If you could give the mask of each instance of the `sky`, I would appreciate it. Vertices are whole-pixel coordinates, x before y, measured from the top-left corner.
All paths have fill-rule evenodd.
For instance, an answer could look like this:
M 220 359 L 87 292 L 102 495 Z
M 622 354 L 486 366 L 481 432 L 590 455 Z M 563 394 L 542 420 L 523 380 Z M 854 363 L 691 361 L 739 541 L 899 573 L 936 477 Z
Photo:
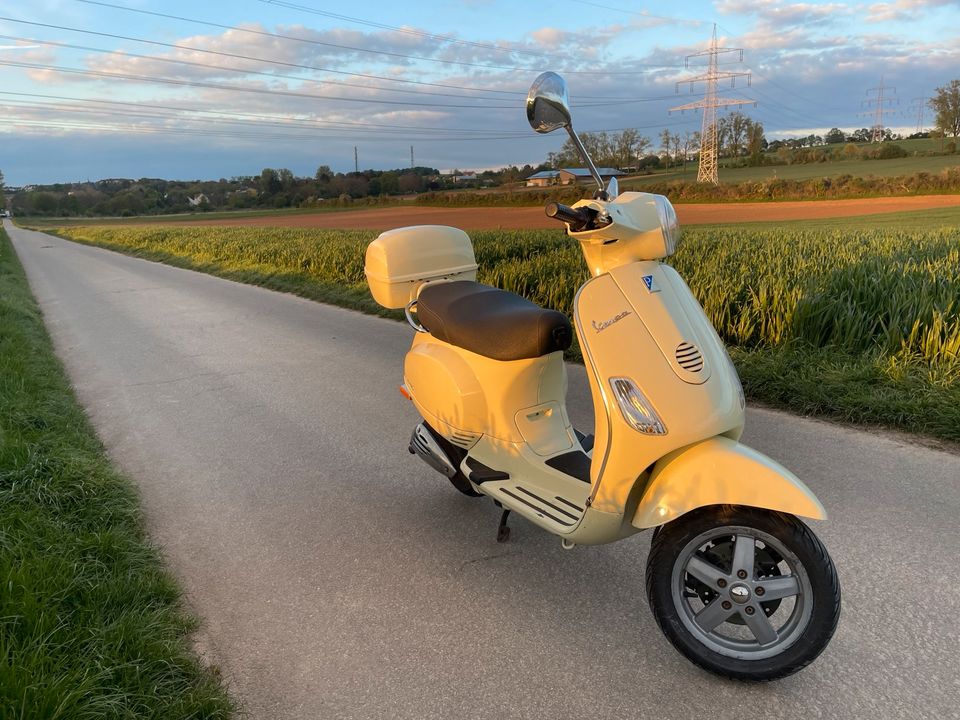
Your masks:
M 746 101 L 741 110 L 765 126 L 768 139 L 872 126 L 882 85 L 886 125 L 908 133 L 933 121 L 923 99 L 960 75 L 960 0 L 883 0 L 876 2 L 749 0 L 628 1 L 560 0 L 547 4 L 501 0 L 444 0 L 326 4 L 320 0 L 162 0 L 3 0 L 0 4 L 0 168 L 8 186 L 118 178 L 214 179 L 257 174 L 265 167 L 288 168 L 300 176 L 312 175 L 321 164 L 338 171 L 400 168 L 415 165 L 465 171 L 541 162 L 564 143 L 563 132 L 536 136 L 527 124 L 523 107 L 528 87 L 541 71 L 553 70 L 566 77 L 576 130 L 615 131 L 634 127 L 654 141 L 664 128 L 681 135 L 701 129 L 698 111 L 670 112 L 670 108 L 699 99 L 705 84 L 682 82 L 705 72 L 704 52 L 715 26 L 720 46 L 744 50 L 722 54 L 722 70 L 750 74 L 720 85 L 721 97 Z

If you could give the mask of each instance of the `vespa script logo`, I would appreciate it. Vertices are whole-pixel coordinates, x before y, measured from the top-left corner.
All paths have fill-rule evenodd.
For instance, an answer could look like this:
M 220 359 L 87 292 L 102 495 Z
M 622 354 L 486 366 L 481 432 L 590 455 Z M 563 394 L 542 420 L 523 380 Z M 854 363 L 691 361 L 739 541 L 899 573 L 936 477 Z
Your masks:
M 592 326 L 595 330 L 598 333 L 613 325 L 633 313 L 625 310 L 608 320 L 598 323 L 596 321 L 592 321 Z

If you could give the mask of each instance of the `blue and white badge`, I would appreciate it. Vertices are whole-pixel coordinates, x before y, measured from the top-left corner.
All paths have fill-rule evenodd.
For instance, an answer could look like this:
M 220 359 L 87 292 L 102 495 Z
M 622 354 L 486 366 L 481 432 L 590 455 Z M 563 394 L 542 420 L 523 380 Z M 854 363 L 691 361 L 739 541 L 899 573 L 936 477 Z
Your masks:
M 653 275 L 643 275 L 642 279 L 649 293 L 653 293 L 660 292 L 660 289 Z

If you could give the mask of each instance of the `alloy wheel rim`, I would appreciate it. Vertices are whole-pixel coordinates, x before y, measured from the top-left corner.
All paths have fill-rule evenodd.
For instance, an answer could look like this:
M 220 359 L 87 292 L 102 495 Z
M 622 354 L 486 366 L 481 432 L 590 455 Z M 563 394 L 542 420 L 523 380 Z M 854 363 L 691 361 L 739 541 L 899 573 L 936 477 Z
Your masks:
M 797 641 L 809 625 L 813 603 L 812 588 L 807 572 L 797 556 L 778 539 L 755 528 L 743 526 L 725 526 L 711 529 L 695 537 L 682 549 L 674 563 L 671 580 L 671 595 L 681 621 L 694 638 L 711 650 L 727 657 L 748 660 L 761 660 L 780 654 Z

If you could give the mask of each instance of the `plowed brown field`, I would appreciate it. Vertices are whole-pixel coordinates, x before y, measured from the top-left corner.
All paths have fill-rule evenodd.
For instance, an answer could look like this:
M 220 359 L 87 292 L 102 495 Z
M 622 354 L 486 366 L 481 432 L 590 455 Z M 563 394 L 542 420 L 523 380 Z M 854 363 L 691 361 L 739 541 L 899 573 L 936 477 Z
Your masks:
M 542 207 L 476 208 L 450 208 L 411 206 L 337 212 L 198 221 L 189 223 L 199 225 L 242 225 L 384 230 L 408 225 L 431 224 L 451 225 L 469 230 L 508 229 L 529 229 L 557 227 L 559 223 L 546 217 Z M 960 195 L 937 195 L 843 200 L 675 205 L 680 222 L 685 225 L 793 220 L 870 215 L 947 207 L 960 206 Z

